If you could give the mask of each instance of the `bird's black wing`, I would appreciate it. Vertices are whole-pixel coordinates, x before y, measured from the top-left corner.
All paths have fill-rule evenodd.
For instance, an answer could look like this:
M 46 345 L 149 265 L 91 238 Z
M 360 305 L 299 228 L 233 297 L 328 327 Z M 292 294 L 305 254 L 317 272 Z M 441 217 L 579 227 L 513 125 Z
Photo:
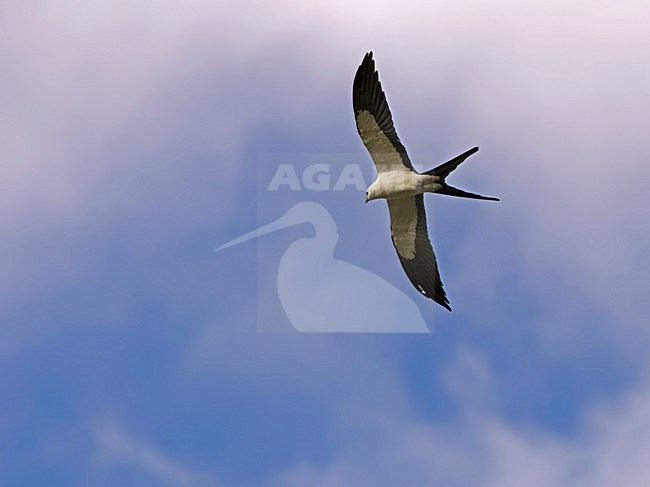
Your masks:
M 390 214 L 391 236 L 401 264 L 409 280 L 418 291 L 450 311 L 450 305 L 442 284 L 435 255 L 428 234 L 423 193 L 412 197 L 387 200 Z
M 397 135 L 389 108 L 383 91 L 371 52 L 368 52 L 365 56 L 355 75 L 353 86 L 353 105 L 356 123 L 359 134 L 363 142 L 369 151 L 377 167 L 378 172 L 393 170 L 413 170 L 412 164 L 402 143 Z

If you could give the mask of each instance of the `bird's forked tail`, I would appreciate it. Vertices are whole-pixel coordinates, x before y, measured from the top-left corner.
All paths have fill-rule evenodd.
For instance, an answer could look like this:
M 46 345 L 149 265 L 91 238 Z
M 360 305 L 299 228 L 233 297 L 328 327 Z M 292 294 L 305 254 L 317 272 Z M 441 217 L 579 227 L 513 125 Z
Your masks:
M 442 185 L 442 188 L 435 193 L 437 193 L 452 196 L 484 200 L 499 201 L 499 199 L 494 197 L 488 197 L 464 191 L 449 185 L 445 181 L 446 177 L 471 155 L 478 151 L 478 146 L 471 149 L 436 167 L 422 174 L 433 176 L 438 176 L 441 180 L 437 183 Z

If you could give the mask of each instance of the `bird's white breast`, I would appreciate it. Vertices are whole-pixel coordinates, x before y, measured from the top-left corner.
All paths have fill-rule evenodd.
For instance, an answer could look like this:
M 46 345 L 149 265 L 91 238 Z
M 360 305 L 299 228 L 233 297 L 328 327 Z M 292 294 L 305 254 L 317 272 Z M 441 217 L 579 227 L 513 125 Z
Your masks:
M 375 197 L 390 199 L 412 196 L 426 192 L 434 192 L 442 187 L 437 182 L 438 178 L 434 176 L 423 175 L 412 171 L 389 171 L 391 172 L 379 173 L 377 180 L 373 184 Z

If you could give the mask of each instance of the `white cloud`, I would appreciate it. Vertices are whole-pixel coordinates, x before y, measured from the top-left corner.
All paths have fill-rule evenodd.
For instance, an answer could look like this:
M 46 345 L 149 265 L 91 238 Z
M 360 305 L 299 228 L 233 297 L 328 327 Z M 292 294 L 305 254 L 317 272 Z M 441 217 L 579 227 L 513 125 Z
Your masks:
M 156 480 L 156 485 L 165 485 L 191 487 L 222 485 L 215 479 L 190 469 L 171 458 L 151 443 L 134 437 L 119 424 L 113 421 L 99 423 L 95 430 L 95 437 L 96 449 L 94 453 L 94 465 L 96 469 L 135 469 L 144 473 Z
M 495 381 L 490 372 L 490 368 L 487 364 L 485 357 L 475 350 L 465 346 L 461 346 L 452 362 L 441 372 L 443 383 L 449 395 L 465 408 L 470 409 L 489 410 L 497 406 L 497 399 L 495 393 Z
M 646 485 L 650 479 L 650 467 L 645 459 L 650 447 L 650 385 L 642 383 L 621 398 L 615 398 L 605 404 L 588 406 L 576 435 L 557 436 L 535 426 L 510 422 L 498 412 L 477 408 L 478 402 L 459 402 L 459 420 L 442 423 L 433 423 L 423 418 L 408 406 L 404 409 L 384 408 L 381 403 L 365 404 L 365 415 L 344 415 L 349 435 L 337 458 L 325 467 L 302 463 L 283 473 L 274 480 L 274 485 L 393 485 L 397 484 L 424 485 L 565 486 Z M 456 362 L 461 369 L 475 352 L 466 349 L 460 351 Z M 490 371 L 482 368 L 479 375 L 490 376 Z M 401 394 L 399 389 L 388 391 L 392 396 Z M 408 400 L 396 402 L 406 406 Z M 494 390 L 488 390 L 487 401 Z M 370 437 L 376 441 L 365 441 Z

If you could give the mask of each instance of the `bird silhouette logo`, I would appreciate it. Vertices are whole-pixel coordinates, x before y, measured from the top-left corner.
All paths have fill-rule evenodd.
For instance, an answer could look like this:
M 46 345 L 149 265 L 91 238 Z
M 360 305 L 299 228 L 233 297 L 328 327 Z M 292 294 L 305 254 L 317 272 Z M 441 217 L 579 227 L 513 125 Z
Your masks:
M 426 333 L 430 332 L 417 305 L 409 296 L 379 276 L 347 261 L 333 258 L 338 238 L 337 226 L 329 211 L 318 202 L 300 202 L 295 204 L 280 218 L 243 235 L 219 247 L 219 251 L 285 228 L 304 223 L 310 223 L 315 231 L 313 236 L 297 239 L 286 249 L 280 260 L 277 277 L 278 296 L 283 309 L 292 326 L 299 332 Z

